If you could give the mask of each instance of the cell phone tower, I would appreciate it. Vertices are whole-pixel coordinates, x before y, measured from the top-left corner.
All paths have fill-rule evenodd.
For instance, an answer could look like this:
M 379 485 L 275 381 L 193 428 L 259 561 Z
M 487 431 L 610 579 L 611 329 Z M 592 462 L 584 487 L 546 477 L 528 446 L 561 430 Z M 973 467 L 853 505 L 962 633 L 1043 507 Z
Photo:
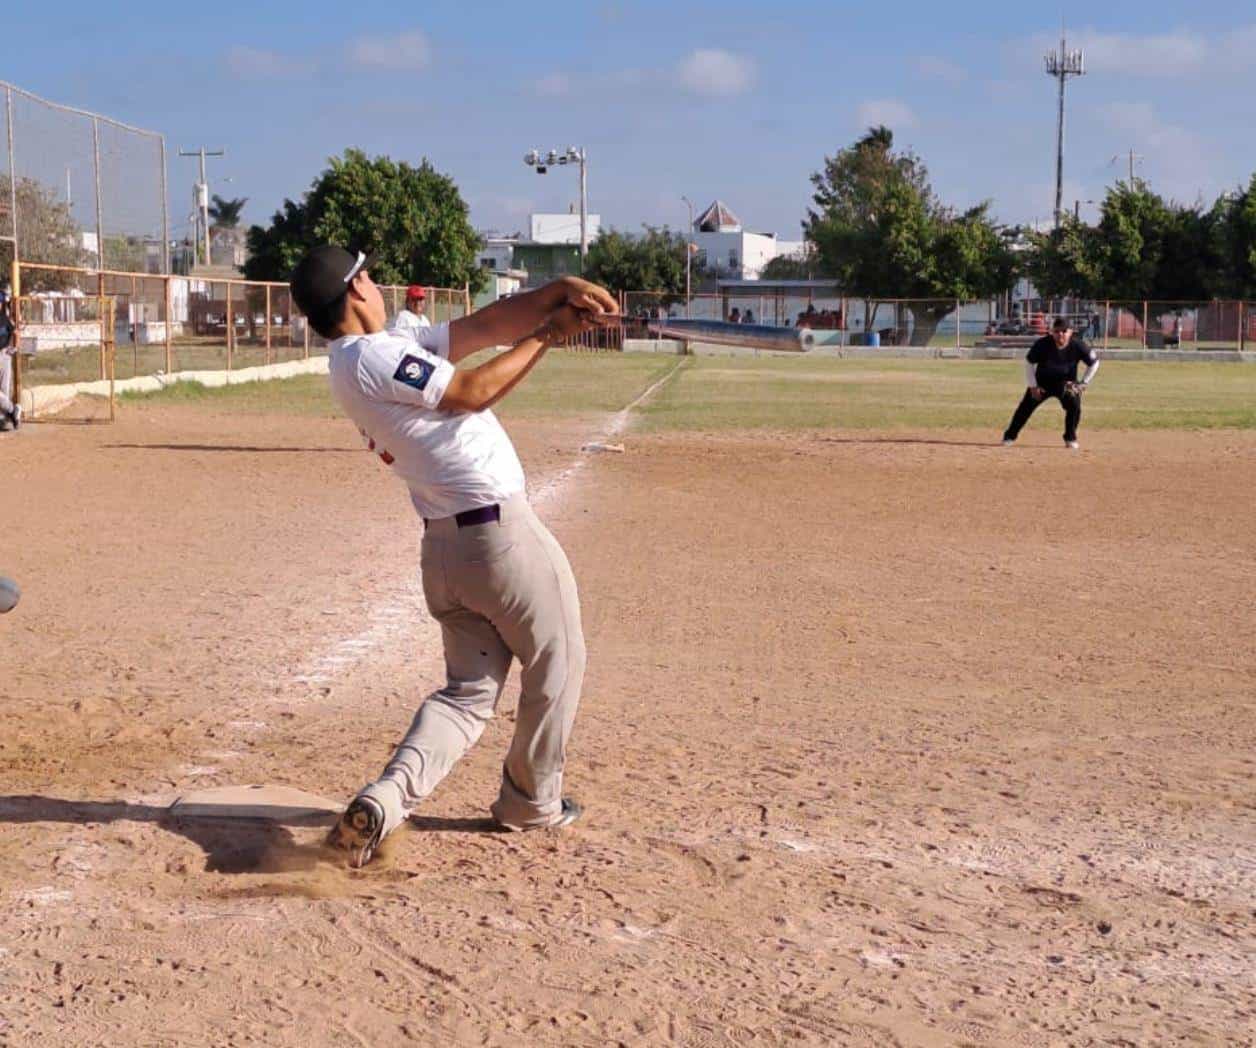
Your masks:
M 1054 225 L 1059 228 L 1062 212 L 1065 104 L 1065 84 L 1070 77 L 1080 77 L 1085 75 L 1084 54 L 1082 49 L 1068 50 L 1063 27 L 1058 52 L 1047 53 L 1044 60 L 1046 73 L 1058 81 L 1056 184 L 1054 214 Z

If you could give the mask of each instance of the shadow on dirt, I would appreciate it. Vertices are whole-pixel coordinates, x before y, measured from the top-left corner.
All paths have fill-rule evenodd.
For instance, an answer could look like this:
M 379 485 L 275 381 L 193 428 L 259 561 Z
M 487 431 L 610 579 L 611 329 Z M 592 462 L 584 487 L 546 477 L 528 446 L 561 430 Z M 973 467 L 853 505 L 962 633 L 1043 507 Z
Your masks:
M 296 872 L 311 871 L 334 856 L 320 841 L 314 843 L 299 843 L 289 827 L 329 829 L 335 817 L 330 815 L 306 816 L 284 820 L 191 816 L 174 814 L 166 807 L 121 802 L 83 801 L 33 795 L 0 797 L 0 823 L 64 823 L 82 825 L 128 821 L 156 824 L 199 845 L 206 857 L 205 871 L 226 874 Z
M 155 450 L 205 452 L 266 453 L 311 453 L 362 454 L 360 449 L 329 447 L 254 446 L 250 445 L 167 444 L 151 444 L 117 443 L 102 445 L 103 450 Z

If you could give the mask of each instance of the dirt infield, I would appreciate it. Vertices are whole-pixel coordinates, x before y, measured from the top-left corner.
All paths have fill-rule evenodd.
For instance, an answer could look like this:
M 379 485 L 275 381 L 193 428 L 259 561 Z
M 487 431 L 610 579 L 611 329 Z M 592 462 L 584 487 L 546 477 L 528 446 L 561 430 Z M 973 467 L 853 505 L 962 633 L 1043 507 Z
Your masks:
M 164 808 L 188 787 L 265 780 L 346 799 L 384 761 L 421 697 L 441 680 L 440 646 L 417 589 L 417 526 L 400 485 L 367 457 L 343 420 L 127 404 L 116 426 L 33 424 L 1 445 L 8 494 L 0 569 L 23 585 L 23 604 L 0 620 L 0 1044 L 687 1044 L 1246 1044 L 1256 1021 L 1256 547 L 1251 498 L 1256 432 L 1094 432 L 1074 455 L 1043 429 L 1002 450 L 984 432 L 626 433 L 626 454 L 580 455 L 605 418 L 521 419 L 511 423 L 543 515 L 568 549 L 581 585 L 591 664 L 568 779 L 589 814 L 569 832 L 514 836 L 484 830 L 512 720 L 513 694 L 474 750 L 376 865 L 356 874 L 325 861 L 316 829 L 170 820 Z

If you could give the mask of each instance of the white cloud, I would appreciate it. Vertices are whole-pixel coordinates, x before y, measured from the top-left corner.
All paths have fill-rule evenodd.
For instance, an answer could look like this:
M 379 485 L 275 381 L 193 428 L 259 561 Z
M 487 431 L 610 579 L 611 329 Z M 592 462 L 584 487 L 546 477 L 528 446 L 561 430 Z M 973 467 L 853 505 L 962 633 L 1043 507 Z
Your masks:
M 1136 146 L 1143 146 L 1154 149 L 1195 149 L 1199 144 L 1199 138 L 1189 129 L 1162 121 L 1151 104 L 1144 102 L 1126 102 L 1116 101 L 1098 107 L 1098 114 L 1103 124 L 1113 130 L 1133 137 Z
M 534 83 L 534 89 L 536 94 L 543 97 L 556 97 L 565 95 L 569 93 L 571 86 L 570 78 L 566 75 L 561 73 L 553 73 L 543 77 Z
M 1099 107 L 1098 115 L 1104 126 L 1126 137 L 1123 149 L 1133 148 L 1140 156 L 1134 174 L 1148 179 L 1154 189 L 1164 195 L 1185 203 L 1193 203 L 1199 195 L 1215 192 L 1217 186 L 1212 173 L 1216 168 L 1216 147 L 1190 128 L 1163 121 L 1153 106 L 1145 102 L 1114 102 Z M 1122 150 L 1112 163 L 1114 178 L 1126 179 L 1128 175 L 1128 155 Z
M 314 70 L 314 63 L 307 59 L 267 50 L 243 46 L 234 46 L 226 53 L 226 62 L 231 71 L 237 76 L 245 78 L 260 79 L 281 78 L 306 75 Z
M 938 80 L 953 84 L 962 82 L 968 78 L 968 71 L 957 64 L 936 56 L 921 56 L 916 63 L 917 71 L 927 78 Z
M 713 96 L 728 96 L 743 93 L 751 87 L 755 78 L 755 66 L 753 60 L 727 51 L 716 49 L 698 49 L 686 57 L 679 65 L 678 72 L 680 82 L 688 89 L 698 94 Z
M 350 59 L 357 65 L 372 69 L 413 72 L 423 70 L 431 63 L 431 49 L 428 39 L 424 33 L 418 30 L 411 30 L 396 35 L 386 36 L 362 37 L 352 43 L 349 50 Z
M 884 124 L 892 129 L 904 129 L 916 126 L 917 118 L 911 108 L 904 102 L 893 99 L 873 99 L 860 103 L 856 111 L 856 121 L 862 127 L 870 127 Z

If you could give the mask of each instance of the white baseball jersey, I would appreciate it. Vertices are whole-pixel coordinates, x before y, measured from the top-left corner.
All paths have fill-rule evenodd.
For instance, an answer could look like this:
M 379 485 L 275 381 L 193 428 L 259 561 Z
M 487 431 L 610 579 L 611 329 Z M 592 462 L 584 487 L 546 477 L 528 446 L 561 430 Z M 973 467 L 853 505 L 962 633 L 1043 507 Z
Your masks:
M 449 324 L 418 328 L 416 341 L 392 331 L 340 337 L 330 344 L 329 373 L 332 395 L 360 431 L 370 448 L 407 483 L 415 509 L 424 519 L 439 519 L 482 506 L 495 504 L 525 490 L 525 475 L 513 445 L 491 410 L 469 412 L 437 408 L 455 370 L 449 359 Z
M 414 313 L 408 309 L 403 309 L 396 314 L 389 329 L 396 333 L 411 338 L 414 342 L 419 342 L 419 332 L 423 329 L 431 327 L 431 323 L 426 315 Z

